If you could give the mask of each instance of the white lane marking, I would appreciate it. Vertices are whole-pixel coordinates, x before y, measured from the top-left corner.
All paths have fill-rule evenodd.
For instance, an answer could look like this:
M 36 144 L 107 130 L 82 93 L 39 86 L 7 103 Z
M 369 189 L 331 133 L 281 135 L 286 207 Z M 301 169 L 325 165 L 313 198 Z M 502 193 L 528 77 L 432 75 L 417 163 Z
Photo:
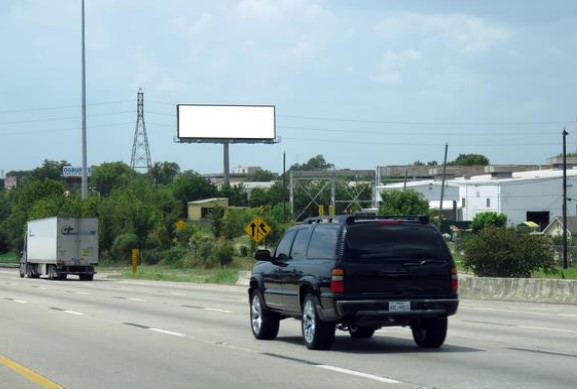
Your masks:
M 16 303 L 25 304 L 27 303 L 27 301 L 16 299 L 9 299 L 12 301 Z
M 76 292 L 76 294 L 83 295 L 89 295 L 89 293 L 85 292 Z
M 185 335 L 181 333 L 174 332 L 160 329 L 154 328 L 147 328 L 151 331 L 157 332 L 161 333 L 175 336 L 184 337 Z
M 337 372 L 354 376 L 365 378 L 379 382 L 393 384 L 398 384 L 402 382 L 395 380 L 375 375 L 360 372 L 347 369 L 340 368 L 328 365 L 315 365 L 315 367 Z
M 145 300 L 144 299 L 134 298 L 127 298 L 127 300 L 137 302 L 145 302 Z
M 214 312 L 225 313 L 232 313 L 232 311 L 228 310 L 220 309 L 216 308 L 212 308 L 206 307 L 207 308 L 202 308 L 206 311 Z
M 519 325 L 518 328 L 522 328 L 527 329 L 536 330 L 548 332 L 558 332 L 573 333 L 577 333 L 577 330 L 564 329 L 560 329 L 547 327 L 529 326 Z
M 79 312 L 67 310 L 62 311 L 69 314 L 80 316 L 83 316 L 84 314 Z
M 461 310 L 469 310 L 486 311 L 501 312 L 505 311 L 508 313 L 512 313 L 532 315 L 551 316 L 553 313 L 555 316 L 559 316 L 571 318 L 577 317 L 577 314 L 561 313 L 545 312 L 529 311 L 525 311 L 510 309 L 487 308 L 483 307 L 472 307 L 464 306 L 458 308 Z

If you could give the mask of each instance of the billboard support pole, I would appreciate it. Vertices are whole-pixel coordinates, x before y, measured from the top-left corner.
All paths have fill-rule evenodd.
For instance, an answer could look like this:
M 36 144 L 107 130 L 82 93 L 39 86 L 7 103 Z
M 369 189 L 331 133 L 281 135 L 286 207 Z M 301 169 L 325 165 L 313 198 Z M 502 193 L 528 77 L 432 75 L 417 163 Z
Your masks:
M 225 188 L 226 187 L 230 186 L 230 182 L 229 161 L 229 141 L 225 140 L 223 143 L 223 160 L 224 164 L 223 169 L 223 176 L 224 180 L 223 184 Z

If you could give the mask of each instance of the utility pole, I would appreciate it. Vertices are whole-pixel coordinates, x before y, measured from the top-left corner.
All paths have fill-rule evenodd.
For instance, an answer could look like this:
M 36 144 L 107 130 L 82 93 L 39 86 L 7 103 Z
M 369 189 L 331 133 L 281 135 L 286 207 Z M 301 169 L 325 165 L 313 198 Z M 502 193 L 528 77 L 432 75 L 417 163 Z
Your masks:
M 448 142 L 447 144 L 446 142 L 445 147 L 442 177 L 442 182 L 440 199 L 439 210 L 439 227 L 441 227 L 442 219 L 442 214 L 444 197 L 444 193 L 446 174 L 447 155 L 448 153 Z
M 81 93 L 82 97 L 81 120 L 82 165 L 81 192 L 81 200 L 86 200 L 88 192 L 87 173 L 87 163 L 86 116 L 86 81 L 85 48 L 85 7 L 84 0 L 81 1 L 81 37 L 82 43 L 81 54 L 82 82 Z
M 563 202 L 562 207 L 563 229 L 563 268 L 566 269 L 568 268 L 567 247 L 567 181 L 566 146 L 566 137 L 568 133 L 565 128 L 562 133 L 563 137 Z
M 283 152 L 283 164 L 282 193 L 282 219 L 283 223 L 286 223 L 286 205 L 285 207 L 286 199 L 286 154 L 287 153 Z

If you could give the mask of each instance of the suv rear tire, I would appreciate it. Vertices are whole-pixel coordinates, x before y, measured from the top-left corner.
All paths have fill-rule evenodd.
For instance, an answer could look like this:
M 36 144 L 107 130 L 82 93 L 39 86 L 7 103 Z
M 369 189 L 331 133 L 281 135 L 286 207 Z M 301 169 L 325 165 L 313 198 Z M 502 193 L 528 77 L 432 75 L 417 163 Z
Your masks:
M 261 340 L 272 340 L 276 338 L 279 330 L 280 318 L 275 314 L 266 309 L 261 291 L 256 289 L 252 294 L 250 304 L 250 313 L 251 327 L 254 337 Z
M 448 321 L 446 317 L 441 318 L 431 318 L 418 320 L 411 326 L 413 337 L 416 344 L 421 348 L 439 348 L 444 342 L 446 337 L 448 325 Z
M 316 297 L 310 293 L 305 296 L 302 311 L 302 332 L 305 344 L 308 349 L 324 350 L 328 349 L 332 346 L 335 336 L 336 324 L 333 322 L 324 322 L 319 319 L 316 307 Z

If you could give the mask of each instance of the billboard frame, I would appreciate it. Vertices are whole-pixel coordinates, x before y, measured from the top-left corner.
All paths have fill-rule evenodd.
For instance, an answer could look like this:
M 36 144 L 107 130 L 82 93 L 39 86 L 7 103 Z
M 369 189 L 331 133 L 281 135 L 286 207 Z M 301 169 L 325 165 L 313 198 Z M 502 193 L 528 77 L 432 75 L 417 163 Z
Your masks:
M 263 143 L 267 144 L 278 143 L 276 132 L 276 105 L 258 105 L 240 104 L 236 105 L 228 104 L 176 104 L 177 122 L 177 134 L 174 140 L 177 143 L 212 143 L 221 144 L 244 143 Z M 247 137 L 229 136 L 207 137 L 181 136 L 181 126 L 187 125 L 182 122 L 186 120 L 181 115 L 181 111 L 187 107 L 197 107 L 217 111 L 222 108 L 224 114 L 227 108 L 235 110 L 245 108 L 262 108 L 266 111 L 272 109 L 272 117 L 267 119 L 272 119 L 272 123 L 265 123 L 266 131 L 272 131 L 272 136 L 260 137 Z M 234 129 L 230 128 L 231 136 Z M 243 111 L 240 111 L 235 114 L 239 114 Z M 237 119 L 241 119 L 240 115 Z M 263 123 L 258 124 L 263 126 Z M 234 124 L 230 122 L 231 126 Z M 228 113 L 234 113 L 231 111 Z

